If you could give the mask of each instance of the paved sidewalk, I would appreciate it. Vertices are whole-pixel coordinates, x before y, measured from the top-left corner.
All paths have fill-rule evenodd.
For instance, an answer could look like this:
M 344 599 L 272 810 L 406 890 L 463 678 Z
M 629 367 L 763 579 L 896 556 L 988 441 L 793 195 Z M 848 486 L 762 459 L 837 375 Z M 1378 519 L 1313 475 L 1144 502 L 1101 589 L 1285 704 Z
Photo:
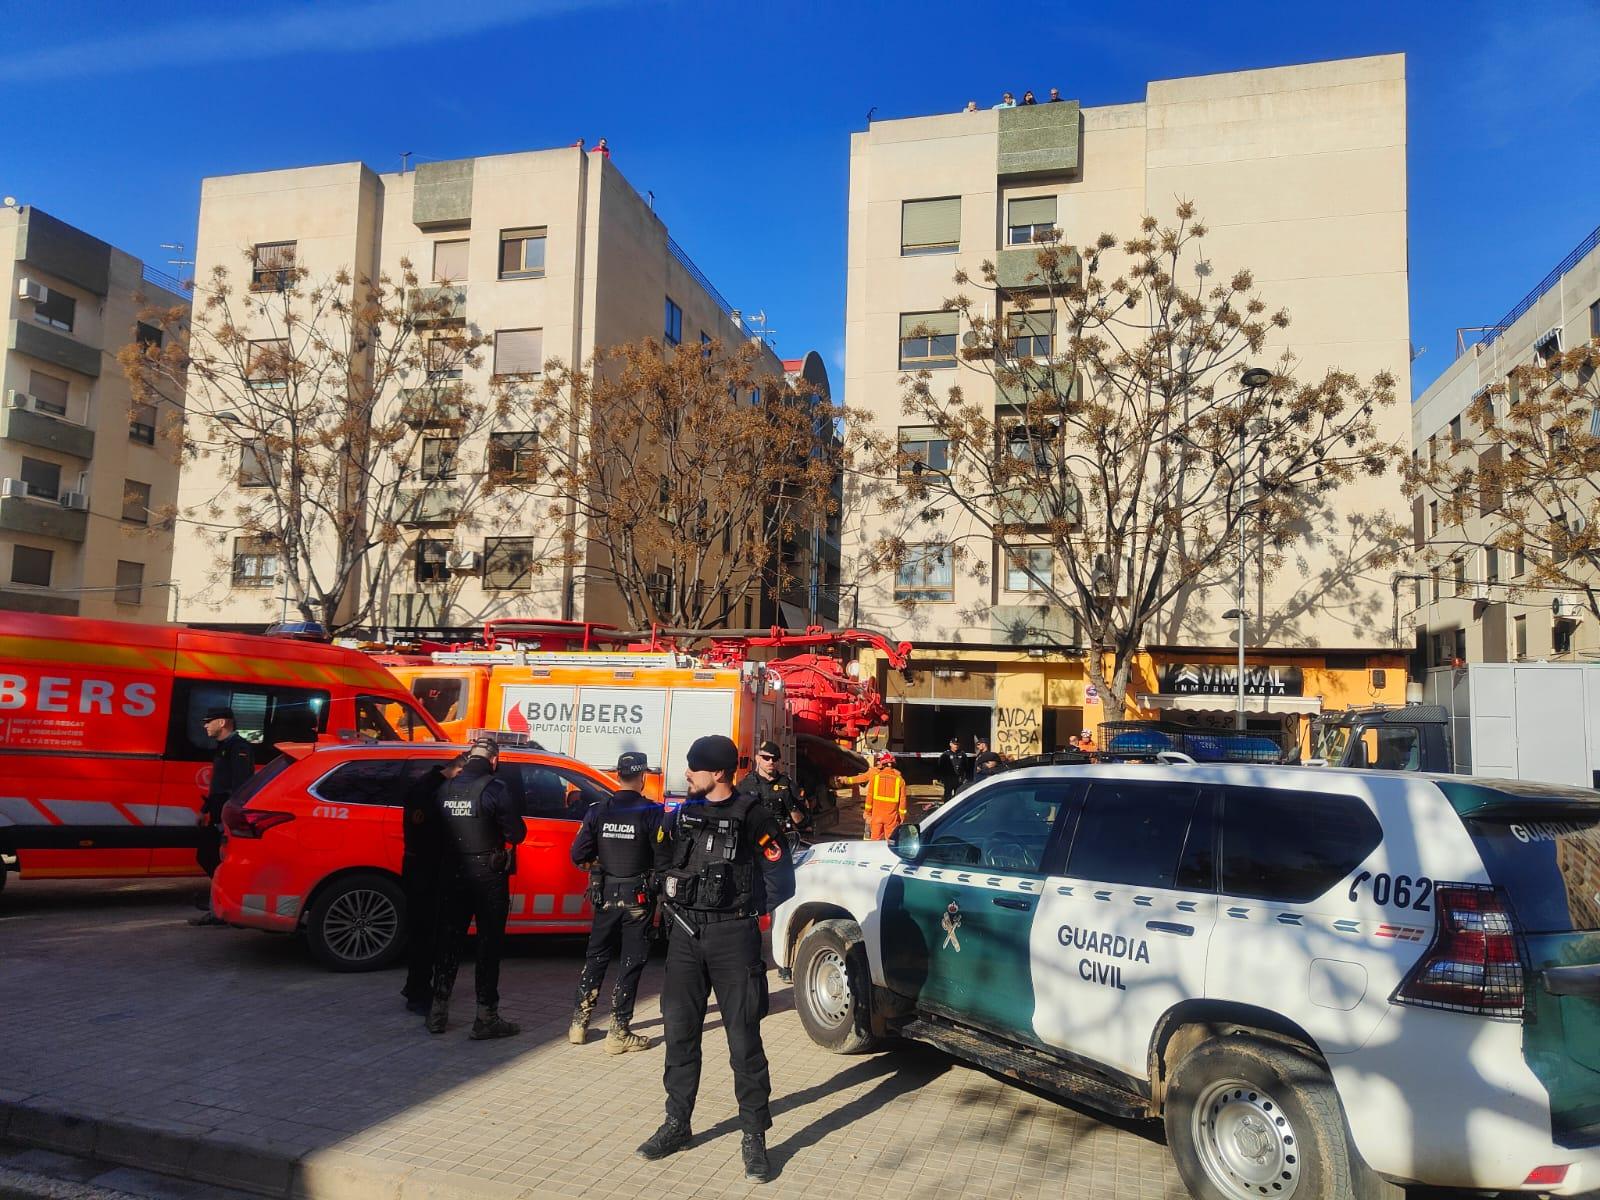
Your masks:
M 338 977 L 315 967 L 298 941 L 244 931 L 189 928 L 191 884 L 14 883 L 0 900 L 0 1006 L 7 1038 L 0 1074 L 0 1137 L 277 1196 L 384 1198 L 721 1196 L 823 1197 L 1118 1198 L 1178 1200 L 1185 1194 L 1154 1126 L 1118 1127 L 912 1045 L 861 1058 L 829 1055 L 810 1043 L 793 1014 L 789 989 L 773 976 L 773 1015 L 763 1027 L 774 1080 L 774 1126 L 768 1141 L 780 1177 L 764 1188 L 743 1180 L 731 1077 L 713 1012 L 693 1148 L 659 1165 L 645 1164 L 631 1152 L 662 1118 L 661 1049 L 615 1058 L 602 1053 L 598 1031 L 582 1049 L 563 1039 L 582 952 L 577 940 L 515 939 L 503 976 L 504 1010 L 524 1025 L 523 1036 L 494 1043 L 470 1043 L 470 966 L 464 968 L 450 1032 L 430 1038 L 400 1004 L 398 972 Z M 660 963 L 654 959 L 646 974 L 634 1028 L 659 1039 Z

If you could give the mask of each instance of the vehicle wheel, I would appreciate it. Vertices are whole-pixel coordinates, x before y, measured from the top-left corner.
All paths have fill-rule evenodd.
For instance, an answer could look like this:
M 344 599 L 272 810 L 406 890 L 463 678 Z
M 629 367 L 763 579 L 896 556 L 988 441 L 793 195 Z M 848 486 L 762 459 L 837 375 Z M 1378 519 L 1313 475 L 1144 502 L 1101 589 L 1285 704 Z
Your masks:
M 306 930 L 311 953 L 323 965 L 337 972 L 356 972 L 380 969 L 394 963 L 404 950 L 407 932 L 403 891 L 396 882 L 378 874 L 355 874 L 337 880 L 320 894 L 308 914 Z
M 876 1044 L 870 1030 L 870 972 L 860 931 L 853 922 L 842 919 L 821 921 L 807 930 L 799 942 L 794 959 L 793 982 L 795 1009 L 808 1036 L 817 1044 L 839 1054 L 862 1053 Z
M 1197 1200 L 1291 1200 L 1341 1200 L 1353 1196 L 1368 1200 L 1403 1194 L 1366 1168 L 1351 1143 L 1337 1092 L 1325 1069 L 1308 1053 L 1286 1045 L 1234 1034 L 1201 1042 L 1177 1064 L 1167 1089 L 1164 1119 L 1169 1148 L 1186 1186 Z

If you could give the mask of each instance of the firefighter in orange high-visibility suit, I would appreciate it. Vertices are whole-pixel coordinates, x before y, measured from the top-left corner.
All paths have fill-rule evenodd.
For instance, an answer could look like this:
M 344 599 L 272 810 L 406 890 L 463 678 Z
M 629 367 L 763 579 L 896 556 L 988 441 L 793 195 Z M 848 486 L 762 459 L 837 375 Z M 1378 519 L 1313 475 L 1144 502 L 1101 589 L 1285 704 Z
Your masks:
M 879 755 L 876 765 L 863 775 L 847 780 L 851 784 L 862 783 L 866 784 L 863 810 L 866 827 L 866 837 L 870 840 L 886 840 L 905 819 L 907 811 L 907 796 L 905 780 L 895 767 L 893 754 L 885 753 Z

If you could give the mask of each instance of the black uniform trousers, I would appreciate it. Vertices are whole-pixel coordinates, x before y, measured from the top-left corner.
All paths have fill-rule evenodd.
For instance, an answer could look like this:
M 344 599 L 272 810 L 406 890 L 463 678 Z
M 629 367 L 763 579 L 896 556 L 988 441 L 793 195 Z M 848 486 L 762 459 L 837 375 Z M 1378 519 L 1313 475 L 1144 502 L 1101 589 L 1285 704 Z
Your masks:
M 468 928 L 475 918 L 477 925 L 475 977 L 477 1003 L 488 1008 L 498 1008 L 498 984 L 509 901 L 509 881 L 507 875 L 490 864 L 491 854 L 467 855 L 457 864 L 447 865 L 441 880 L 440 923 L 436 931 L 437 946 L 433 967 L 433 997 L 447 1000 L 452 992 Z
M 402 993 L 409 1001 L 425 1001 L 433 994 L 432 975 L 437 948 L 436 937 L 440 914 L 440 870 L 437 861 L 428 860 L 414 854 L 406 854 L 402 858 L 401 881 L 406 901 L 409 930 L 407 974 Z
M 650 907 L 632 902 L 631 898 L 607 900 L 595 911 L 575 1004 L 581 1006 L 587 997 L 598 993 L 613 956 L 620 952 L 619 972 L 612 994 L 612 1018 L 626 1023 L 632 1019 L 638 985 L 649 955 Z
M 701 1076 L 703 1032 L 709 993 L 715 992 L 727 1039 L 742 1130 L 762 1134 L 771 1126 L 769 1069 L 760 1033 L 760 1020 L 766 1008 L 767 985 L 758 924 L 754 917 L 702 922 L 692 912 L 684 914 L 700 935 L 692 938 L 674 921 L 670 936 L 662 998 L 665 1050 L 664 1082 L 667 1093 L 666 1115 L 689 1125 Z
M 197 864 L 208 878 L 212 877 L 220 865 L 222 857 L 222 838 L 221 819 L 219 815 L 212 824 L 199 826 L 197 831 L 198 837 L 196 856 Z

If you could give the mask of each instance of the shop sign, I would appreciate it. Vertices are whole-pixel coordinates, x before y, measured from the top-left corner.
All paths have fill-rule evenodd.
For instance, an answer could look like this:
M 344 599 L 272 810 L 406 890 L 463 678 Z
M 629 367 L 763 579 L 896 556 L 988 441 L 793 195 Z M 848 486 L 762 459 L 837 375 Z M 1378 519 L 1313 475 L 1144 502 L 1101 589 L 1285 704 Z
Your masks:
M 1238 695 L 1238 666 L 1230 664 L 1168 664 L 1161 669 L 1160 693 L 1173 695 Z M 1299 697 L 1303 695 L 1303 675 L 1300 667 L 1269 665 L 1247 665 L 1245 669 L 1244 691 L 1246 695 L 1264 697 Z

